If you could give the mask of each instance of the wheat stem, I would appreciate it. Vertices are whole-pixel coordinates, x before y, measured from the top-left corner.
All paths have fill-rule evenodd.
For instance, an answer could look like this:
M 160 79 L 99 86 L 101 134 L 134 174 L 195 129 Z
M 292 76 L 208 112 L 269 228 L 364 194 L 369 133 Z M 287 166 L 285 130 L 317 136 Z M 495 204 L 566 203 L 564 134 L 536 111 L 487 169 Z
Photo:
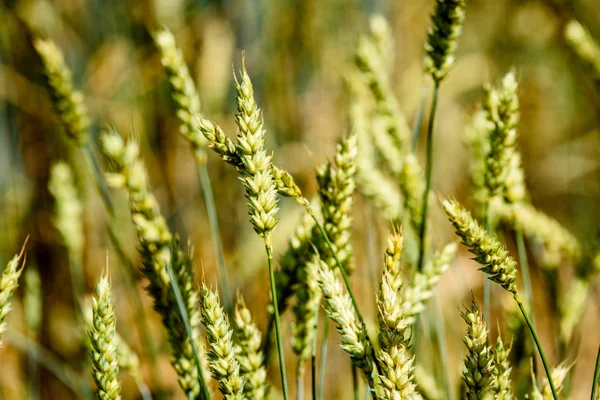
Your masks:
M 220 233 L 219 225 L 212 187 L 206 163 L 199 165 L 198 170 L 200 181 L 200 185 L 202 189 L 209 225 L 211 237 L 213 244 L 218 266 L 220 287 L 220 291 L 223 297 L 224 307 L 229 316 L 233 309 L 233 302 L 225 261 Z
M 353 392 L 353 399 L 355 400 L 359 400 L 359 382 L 357 374 L 357 370 L 355 366 L 353 365 L 351 366 L 352 370 Z
M 316 363 L 317 357 L 317 334 L 318 314 L 316 319 L 315 317 L 315 334 L 312 341 L 311 360 L 311 388 L 312 400 L 317 400 L 317 361 Z
M 303 371 L 302 373 L 303 368 L 302 364 L 303 360 L 300 356 L 297 360 L 296 373 L 296 379 L 297 393 L 297 397 L 296 395 L 297 400 L 303 400 L 303 387 L 304 389 Z
M 276 284 L 273 263 L 273 250 L 270 244 L 270 234 L 265 237 L 265 245 L 268 261 L 272 301 L 273 305 L 273 312 L 275 325 L 278 353 L 283 394 L 285 400 L 289 399 L 284 356 L 284 352 L 281 328 L 278 306 Z
M 321 346 L 321 356 L 319 368 L 319 374 L 318 391 L 317 400 L 321 400 L 323 395 L 324 389 L 325 377 L 327 354 L 327 347 L 329 328 L 329 318 L 326 317 L 324 323 L 324 328 Z
M 439 82 L 436 80 L 433 90 L 433 96 L 427 131 L 426 158 L 425 187 L 422 199 L 421 222 L 419 226 L 419 246 L 418 267 L 418 271 L 422 271 L 424 263 L 425 241 L 427 222 L 427 216 L 429 193 L 430 189 L 433 164 L 433 137 L 435 116 L 437 107 L 439 87 Z
M 533 324 L 535 325 L 534 309 L 533 304 L 532 290 L 529 269 L 529 265 L 526 247 L 523 233 L 521 229 L 517 229 L 515 232 L 518 252 L 519 260 L 523 277 L 525 293 L 525 301 L 527 305 Z
M 516 292 L 513 296 L 518 305 L 521 312 L 526 322 L 533 337 L 542 361 L 548 380 L 548 381 L 554 400 L 558 400 L 557 392 L 552 379 L 552 374 L 540 341 L 535 328 L 525 309 L 523 304 Z
M 421 131 L 423 119 L 426 107 L 427 97 L 429 90 L 429 86 L 426 84 L 424 84 L 421 90 L 421 97 L 417 114 L 413 128 L 412 151 L 415 152 L 419 139 Z
M 591 396 L 590 400 L 596 400 L 600 398 L 600 394 L 598 392 L 598 387 L 600 384 L 600 345 L 599 347 L 596 360 L 594 374 L 594 379 L 592 385 Z

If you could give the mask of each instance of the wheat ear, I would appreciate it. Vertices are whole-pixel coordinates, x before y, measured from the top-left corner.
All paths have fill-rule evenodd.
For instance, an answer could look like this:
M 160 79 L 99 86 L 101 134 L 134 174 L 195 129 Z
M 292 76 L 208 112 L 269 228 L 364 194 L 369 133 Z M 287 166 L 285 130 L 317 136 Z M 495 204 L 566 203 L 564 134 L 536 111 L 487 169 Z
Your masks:
M 7 323 L 5 320 L 8 314 L 11 310 L 11 299 L 18 286 L 18 280 L 22 273 L 26 260 L 24 253 L 25 246 L 28 240 L 26 240 L 20 253 L 16 255 L 10 260 L 0 276 L 0 349 L 2 346 L 2 341 L 1 336 L 7 329 Z
M 200 298 L 202 323 L 205 327 L 208 344 L 208 349 L 207 353 L 209 366 L 212 376 L 219 384 L 219 389 L 226 400 L 240 400 L 244 399 L 243 391 L 244 389 L 244 380 L 240 374 L 240 367 L 236 359 L 233 340 L 233 332 L 230 328 L 227 316 L 221 306 L 217 295 L 203 284 Z
M 476 302 L 474 300 L 470 309 L 465 309 L 461 314 L 467 325 L 467 333 L 463 340 L 468 352 L 465 359 L 462 377 L 466 387 L 466 391 L 465 398 L 469 400 L 484 399 L 484 394 L 491 390 L 494 366 L 491 346 L 488 345 L 488 332 L 486 324 Z
M 110 284 L 108 275 L 103 275 L 98 284 L 96 290 L 96 294 L 93 299 L 92 318 L 92 324 L 88 333 L 90 341 L 90 355 L 92 362 L 93 370 L 92 374 L 97 386 L 97 397 L 102 400 L 114 400 L 121 399 L 121 384 L 117 377 L 119 370 L 118 343 L 116 339 L 116 322 L 114 306 Z

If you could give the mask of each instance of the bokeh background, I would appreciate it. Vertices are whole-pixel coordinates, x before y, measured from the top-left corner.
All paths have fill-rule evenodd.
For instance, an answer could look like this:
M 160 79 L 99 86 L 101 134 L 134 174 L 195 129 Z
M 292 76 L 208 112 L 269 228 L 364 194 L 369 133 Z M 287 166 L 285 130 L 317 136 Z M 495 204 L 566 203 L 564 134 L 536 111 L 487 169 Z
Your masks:
M 216 263 L 194 162 L 188 144 L 180 137 L 164 74 L 149 32 L 164 25 L 174 32 L 199 91 L 203 113 L 220 124 L 229 136 L 235 135 L 232 65 L 240 67 L 242 50 L 266 121 L 269 148 L 274 150 L 275 162 L 291 172 L 309 198 L 315 191 L 314 166 L 333 156 L 336 141 L 348 132 L 348 97 L 343 78 L 350 71 L 356 42 L 373 13 L 382 13 L 391 23 L 397 48 L 392 86 L 411 125 L 417 114 L 424 86 L 431 84 L 422 71 L 423 45 L 433 1 L 289 0 L 120 0 L 4 0 L 0 5 L 0 258 L 2 265 L 19 249 L 25 236 L 30 235 L 27 267 L 40 271 L 41 324 L 38 332 L 29 328 L 26 316 L 38 310 L 24 306 L 25 285 L 21 285 L 9 321 L 9 329 L 27 336 L 77 371 L 82 357 L 66 252 L 52 223 L 53 201 L 47 189 L 50 164 L 64 159 L 73 166 L 85 204 L 85 290 L 91 294 L 108 257 L 116 299 L 119 332 L 141 356 L 145 375 L 152 389 L 163 390 L 172 398 L 182 397 L 170 366 L 165 335 L 145 293 L 141 276 L 137 286 L 144 300 L 151 329 L 149 335 L 160 351 L 159 379 L 153 379 L 147 366 L 147 352 L 141 344 L 134 306 L 125 285 L 125 275 L 106 234 L 106 212 L 80 155 L 63 136 L 44 86 L 41 64 L 31 45 L 34 32 L 53 39 L 64 50 L 77 87 L 83 91 L 96 134 L 108 123 L 139 139 L 154 192 L 172 229 L 195 247 L 197 276 L 217 288 Z M 564 23 L 575 17 L 600 40 L 600 4 L 595 0 L 471 0 L 468 5 L 466 22 L 454 69 L 442 87 L 436 127 L 433 184 L 436 191 L 469 204 L 468 155 L 460 137 L 469 116 L 483 97 L 482 84 L 499 79 L 513 67 L 520 82 L 521 119 L 519 144 L 533 204 L 553 216 L 584 242 L 595 235 L 599 224 L 600 89 L 562 38 Z M 209 160 L 226 260 L 233 291 L 243 294 L 261 328 L 266 324 L 268 277 L 262 244 L 249 225 L 241 187 L 234 170 L 210 153 Z M 482 276 L 463 250 L 439 286 L 438 299 L 446 326 L 450 373 L 457 385 L 464 349 L 461 341 L 465 328 L 458 314 L 460 305 L 469 304 L 471 293 L 480 298 Z M 358 268 L 353 281 L 362 307 L 373 322 L 375 284 L 389 223 L 359 194 L 354 211 L 354 243 Z M 72 399 L 73 393 L 43 367 L 37 367 L 8 334 L 6 347 L 0 352 L 0 398 Z M 570 392 L 573 399 L 588 398 L 592 380 L 593 364 L 600 336 L 600 293 L 596 284 L 570 355 L 575 364 Z M 534 245 L 530 246 L 536 315 L 552 365 L 559 362 L 554 316 L 545 281 L 539 277 Z M 331 330 L 325 398 L 349 398 L 351 391 L 350 364 L 338 345 L 338 335 Z M 281 254 L 302 210 L 291 201 L 283 200 L 273 244 Z M 113 191 L 128 256 L 137 261 L 136 240 L 124 194 Z M 437 211 L 432 231 L 434 242 L 454 240 L 448 223 Z M 504 323 L 500 292 L 496 292 L 492 331 Z M 432 372 L 433 356 L 424 345 L 418 362 Z M 123 376 L 124 398 L 136 398 L 136 388 L 130 378 Z M 275 358 L 270 363 L 271 383 L 280 385 Z M 560 271 L 562 286 L 570 283 L 571 265 Z M 284 317 L 284 335 L 291 336 L 289 312 Z M 289 351 L 288 370 L 293 372 L 295 363 Z M 514 251 L 513 238 L 506 234 L 507 244 Z

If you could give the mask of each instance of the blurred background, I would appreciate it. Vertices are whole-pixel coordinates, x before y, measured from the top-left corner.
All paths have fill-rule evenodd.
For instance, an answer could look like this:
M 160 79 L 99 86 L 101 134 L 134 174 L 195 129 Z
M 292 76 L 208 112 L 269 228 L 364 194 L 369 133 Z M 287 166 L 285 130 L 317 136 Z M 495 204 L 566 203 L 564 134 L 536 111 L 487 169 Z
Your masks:
M 74 393 L 45 368 L 36 365 L 9 331 L 21 332 L 79 373 L 84 353 L 80 345 L 66 251 L 53 224 L 53 200 L 47 189 L 50 165 L 63 159 L 73 166 L 84 203 L 85 251 L 85 291 L 91 295 L 108 257 L 117 308 L 118 330 L 140 357 L 150 388 L 174 398 L 183 398 L 170 363 L 164 332 L 144 290 L 140 273 L 137 287 L 145 304 L 151 339 L 159 350 L 158 379 L 154 379 L 148 367 L 148 352 L 141 343 L 135 307 L 125 284 L 126 276 L 106 232 L 107 215 L 82 158 L 61 131 L 44 84 L 42 65 L 32 46 L 33 33 L 52 39 L 63 49 L 77 88 L 83 92 L 96 135 L 107 123 L 140 140 L 153 191 L 172 229 L 196 248 L 196 276 L 217 288 L 216 262 L 194 162 L 188 143 L 180 137 L 164 74 L 149 32 L 164 25 L 173 31 L 199 90 L 204 115 L 218 122 L 230 137 L 235 136 L 233 67 L 240 68 L 242 50 L 266 121 L 268 147 L 274 151 L 275 162 L 292 173 L 309 199 L 315 192 L 314 166 L 332 157 L 336 143 L 348 130 L 348 98 L 342 78 L 350 71 L 357 40 L 372 13 L 382 13 L 392 25 L 396 46 L 393 85 L 403 111 L 411 124 L 415 121 L 424 87 L 431 83 L 422 73 L 423 45 L 434 1 L 302 0 L 136 0 L 3 0 L 0 4 L 0 263 L 4 266 L 29 234 L 27 269 L 38 269 L 40 280 L 21 285 L 10 315 L 6 345 L 0 353 L 0 398 L 73 399 Z M 532 203 L 561 222 L 585 244 L 597 232 L 599 221 L 600 88 L 564 41 L 563 28 L 568 19 L 576 18 L 600 40 L 600 3 L 595 0 L 470 0 L 466 20 L 455 67 L 441 89 L 436 127 L 433 181 L 435 191 L 469 204 L 468 156 L 461 137 L 467 119 L 483 98 L 482 84 L 497 81 L 513 67 L 520 83 L 521 118 L 519 144 Z M 262 242 L 252 231 L 236 172 L 211 153 L 209 164 L 232 291 L 242 293 L 258 324 L 265 328 L 268 297 L 268 277 Z M 482 278 L 463 247 L 455 263 L 439 285 L 438 296 L 446 326 L 451 375 L 457 386 L 464 350 L 462 343 L 465 327 L 458 316 L 459 306 L 469 304 L 471 293 L 480 298 Z M 375 321 L 373 270 L 380 268 L 389 223 L 359 194 L 354 209 L 354 243 L 358 268 L 352 280 L 369 321 Z M 595 356 L 600 336 L 600 295 L 596 284 L 570 354 L 575 364 L 570 388 L 572 399 L 589 398 Z M 537 265 L 534 244 L 530 248 L 536 313 L 551 365 L 561 361 L 554 328 L 555 316 Z M 350 363 L 338 345 L 339 336 L 331 330 L 324 399 L 349 397 L 351 392 Z M 291 201 L 283 199 L 273 246 L 280 255 L 303 210 Z M 130 221 L 127 200 L 122 191 L 113 191 L 128 257 L 138 263 L 135 232 Z M 455 239 L 444 217 L 436 211 L 432 240 L 442 243 Z M 138 397 L 134 381 L 123 375 L 123 398 Z M 505 311 L 498 300 L 490 326 L 495 333 Z M 271 384 L 279 386 L 277 360 L 270 360 Z M 560 285 L 567 286 L 573 273 L 571 266 L 563 266 Z M 419 360 L 425 369 L 434 370 L 426 348 Z M 291 314 L 284 314 L 284 335 L 291 336 Z M 507 245 L 514 251 L 513 236 L 506 234 Z M 295 370 L 290 350 L 288 370 Z M 81 373 L 91 381 L 89 370 Z

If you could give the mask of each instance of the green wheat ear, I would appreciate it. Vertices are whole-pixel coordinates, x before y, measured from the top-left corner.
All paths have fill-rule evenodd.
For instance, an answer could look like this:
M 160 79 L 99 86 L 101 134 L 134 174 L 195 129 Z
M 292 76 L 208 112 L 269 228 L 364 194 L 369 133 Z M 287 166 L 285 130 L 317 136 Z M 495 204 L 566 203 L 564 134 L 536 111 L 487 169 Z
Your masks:
M 438 83 L 445 79 L 454 63 L 454 56 L 458 45 L 458 41 L 462 33 L 467 0 L 436 0 L 435 9 L 431 18 L 431 25 L 429 29 L 425 50 L 426 54 L 424 64 L 424 68 L 427 73 L 431 75 L 435 82 Z
M 88 333 L 90 341 L 90 356 L 92 360 L 93 372 L 92 374 L 97 386 L 97 395 L 100 400 L 117 400 L 121 398 L 121 384 L 117 377 L 119 370 L 119 348 L 116 333 L 116 321 L 110 283 L 107 275 L 102 275 L 96 289 L 96 294 L 93 299 L 92 318 L 92 325 Z
M 472 305 L 470 309 L 465 309 L 461 314 L 467 325 L 467 333 L 463 340 L 468 352 L 465 359 L 462 377 L 466 387 L 466 391 L 465 398 L 469 400 L 483 399 L 486 392 L 491 389 L 493 376 L 494 362 L 492 355 L 492 348 L 488 344 L 488 330 L 482 315 L 476 302 L 472 300 Z
M 65 62 L 63 53 L 57 45 L 50 40 L 38 39 L 34 39 L 34 47 L 42 60 L 46 77 L 54 108 L 68 137 L 79 145 L 85 144 L 89 139 L 88 129 L 89 127 L 89 120 L 87 116 L 87 111 L 83 101 L 83 97 L 81 93 L 73 88 L 72 75 L 70 70 Z
M 22 273 L 26 260 L 24 253 L 24 250 L 27 242 L 27 238 L 20 253 L 12 258 L 8 263 L 6 267 L 0 276 L 0 349 L 2 346 L 2 341 L 1 336 L 7 329 L 6 317 L 11 310 L 11 299 L 18 286 L 18 280 Z

